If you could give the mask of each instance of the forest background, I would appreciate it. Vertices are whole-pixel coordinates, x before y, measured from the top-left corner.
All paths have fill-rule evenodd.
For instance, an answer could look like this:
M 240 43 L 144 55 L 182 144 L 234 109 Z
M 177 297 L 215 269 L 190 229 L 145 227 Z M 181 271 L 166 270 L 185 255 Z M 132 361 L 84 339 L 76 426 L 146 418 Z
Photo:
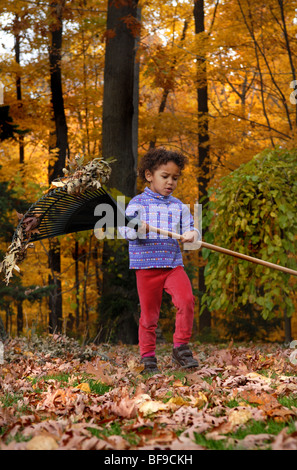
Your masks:
M 297 22 L 295 1 L 273 0 L 254 2 L 247 0 L 161 0 L 111 0 L 1 1 L 0 3 L 1 45 L 0 80 L 4 86 L 4 97 L 0 107 L 1 133 L 0 162 L 0 231 L 2 256 L 7 249 L 18 221 L 15 211 L 22 213 L 46 191 L 52 180 L 62 175 L 62 169 L 77 156 L 83 156 L 85 163 L 98 156 L 116 160 L 112 165 L 111 189 L 130 198 L 144 188 L 136 178 L 137 162 L 150 147 L 163 146 L 181 151 L 190 158 L 175 195 L 192 207 L 197 201 L 203 204 L 203 239 L 234 249 L 296 268 L 296 236 L 293 230 L 296 214 L 287 201 L 294 183 L 285 186 L 290 170 L 294 175 L 297 115 L 296 96 L 296 44 Z M 133 273 L 128 270 L 127 244 L 124 240 L 100 241 L 89 231 L 35 243 L 21 266 L 21 276 L 16 273 L 9 285 L 0 285 L 0 304 L 3 335 L 62 332 L 83 340 L 137 342 L 138 302 Z M 185 266 L 191 278 L 196 299 L 194 338 L 217 340 L 221 338 L 291 340 L 296 330 L 294 280 L 287 276 L 203 251 L 184 253 Z M 162 333 L 167 340 L 173 328 L 173 307 L 165 295 L 160 324 Z M 249 203 L 253 199 L 261 202 L 261 215 L 252 214 Z M 242 199 L 239 191 L 248 181 L 256 183 Z M 261 181 L 257 180 L 256 154 L 262 170 Z M 267 196 L 261 186 L 267 180 L 272 181 Z M 280 200 L 276 194 L 279 189 L 285 191 Z

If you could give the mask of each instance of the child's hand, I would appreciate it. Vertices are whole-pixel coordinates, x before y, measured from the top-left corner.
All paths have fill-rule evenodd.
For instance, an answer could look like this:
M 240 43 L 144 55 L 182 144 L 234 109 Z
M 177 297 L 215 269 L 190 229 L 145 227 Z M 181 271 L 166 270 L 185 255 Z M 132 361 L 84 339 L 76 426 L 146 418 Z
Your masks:
M 181 236 L 181 242 L 184 243 L 193 243 L 197 241 L 198 239 L 198 232 L 194 230 L 192 231 L 188 231 L 184 232 Z
M 139 227 L 137 231 L 139 232 L 137 233 L 144 234 L 149 232 L 149 228 L 148 224 L 146 224 L 143 220 L 142 223 L 140 227 Z

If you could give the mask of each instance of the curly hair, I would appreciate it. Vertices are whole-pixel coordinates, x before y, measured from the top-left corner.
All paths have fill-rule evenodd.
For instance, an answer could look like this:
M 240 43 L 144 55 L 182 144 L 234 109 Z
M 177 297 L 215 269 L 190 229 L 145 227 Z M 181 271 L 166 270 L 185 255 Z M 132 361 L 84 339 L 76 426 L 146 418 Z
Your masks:
M 148 170 L 152 173 L 160 166 L 166 164 L 171 161 L 172 161 L 179 167 L 182 172 L 187 162 L 187 157 L 180 153 L 175 151 L 167 150 L 163 147 L 155 148 L 149 150 L 143 157 L 140 164 L 138 171 L 138 175 L 145 181 L 146 181 L 145 175 L 145 171 Z

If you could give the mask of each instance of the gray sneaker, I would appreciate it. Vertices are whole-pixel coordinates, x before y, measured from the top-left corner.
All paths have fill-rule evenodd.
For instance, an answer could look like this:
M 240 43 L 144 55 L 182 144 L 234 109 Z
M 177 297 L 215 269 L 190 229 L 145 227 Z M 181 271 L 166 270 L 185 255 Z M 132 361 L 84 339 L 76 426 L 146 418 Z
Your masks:
M 197 360 L 193 358 L 193 355 L 187 344 L 184 344 L 177 348 L 173 348 L 172 356 L 172 360 L 183 368 L 197 368 L 199 364 Z
M 153 357 L 143 357 L 140 362 L 142 364 L 145 366 L 141 374 L 154 373 L 152 374 L 160 373 L 160 372 L 157 366 L 157 361 L 156 357 L 152 356 Z

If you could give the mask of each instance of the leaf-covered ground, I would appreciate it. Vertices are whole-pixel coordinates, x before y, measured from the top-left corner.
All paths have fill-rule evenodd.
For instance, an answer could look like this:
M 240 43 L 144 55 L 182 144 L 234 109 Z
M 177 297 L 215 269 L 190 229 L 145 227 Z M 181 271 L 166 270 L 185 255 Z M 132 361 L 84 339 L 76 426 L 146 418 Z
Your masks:
M 9 339 L 4 346 L 4 360 L 0 367 L 0 450 L 37 450 L 42 449 L 91 450 L 183 450 L 224 449 L 297 450 L 297 367 L 291 349 L 277 344 L 216 345 L 192 343 L 192 349 L 200 364 L 199 370 L 183 371 L 171 365 L 171 347 L 167 345 L 158 346 L 158 360 L 161 373 L 153 376 L 142 376 L 137 347 L 104 345 L 80 347 L 76 341 L 60 335 L 53 336 Z

